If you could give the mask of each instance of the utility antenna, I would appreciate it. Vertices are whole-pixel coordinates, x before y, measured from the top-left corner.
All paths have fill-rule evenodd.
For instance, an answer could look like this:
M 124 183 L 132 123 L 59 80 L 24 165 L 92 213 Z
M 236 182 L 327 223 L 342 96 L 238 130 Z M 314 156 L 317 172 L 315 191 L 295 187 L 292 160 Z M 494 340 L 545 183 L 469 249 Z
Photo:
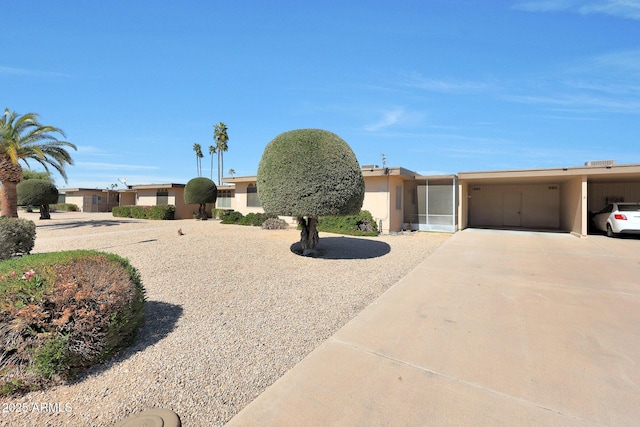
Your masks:
M 127 180 L 126 176 L 125 178 L 121 178 L 117 179 L 125 186 L 126 189 L 127 187 L 127 183 L 126 185 Z
M 386 160 L 386 156 L 383 152 L 381 155 L 382 164 L 382 168 L 385 168 L 386 166 L 387 158 Z

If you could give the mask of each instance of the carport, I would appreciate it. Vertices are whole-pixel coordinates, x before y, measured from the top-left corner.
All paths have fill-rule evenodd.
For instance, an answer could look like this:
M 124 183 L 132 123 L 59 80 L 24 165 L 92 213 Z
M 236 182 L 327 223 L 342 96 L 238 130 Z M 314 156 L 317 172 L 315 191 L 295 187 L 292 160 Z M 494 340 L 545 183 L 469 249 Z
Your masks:
M 567 232 L 582 236 L 587 236 L 589 225 L 589 212 L 595 211 L 612 201 L 640 201 L 640 165 L 615 165 L 615 162 L 595 162 L 597 166 L 588 165 L 577 167 L 501 171 L 463 172 L 458 174 L 458 181 L 460 198 L 459 209 L 459 229 L 472 228 L 494 228 L 547 230 Z

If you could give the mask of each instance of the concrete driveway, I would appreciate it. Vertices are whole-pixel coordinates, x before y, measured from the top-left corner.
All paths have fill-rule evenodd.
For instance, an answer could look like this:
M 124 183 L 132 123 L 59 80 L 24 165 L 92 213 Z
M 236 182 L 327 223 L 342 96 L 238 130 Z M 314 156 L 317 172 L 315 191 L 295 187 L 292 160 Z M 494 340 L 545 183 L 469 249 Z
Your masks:
M 436 252 L 274 384 L 229 422 L 229 426 L 395 426 L 444 425 L 504 426 L 527 425 L 562 426 L 585 425 L 631 426 L 640 423 L 640 240 L 591 236 L 582 239 L 566 234 L 468 229 L 453 236 Z

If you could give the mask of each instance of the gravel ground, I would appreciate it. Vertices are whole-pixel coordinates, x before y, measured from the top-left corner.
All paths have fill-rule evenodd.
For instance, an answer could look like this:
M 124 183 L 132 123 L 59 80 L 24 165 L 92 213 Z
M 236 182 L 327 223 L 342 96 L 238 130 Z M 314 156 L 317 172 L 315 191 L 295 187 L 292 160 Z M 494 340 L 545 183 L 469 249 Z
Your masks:
M 110 426 L 132 414 L 154 407 L 170 409 L 179 414 L 185 426 L 215 426 L 224 424 L 270 385 L 441 245 L 450 235 L 434 233 L 358 238 L 321 233 L 320 248 L 325 251 L 325 258 L 307 258 L 296 255 L 289 249 L 300 238 L 297 230 L 271 230 L 195 220 L 155 221 L 115 218 L 108 214 L 53 213 L 51 221 L 40 221 L 37 214 L 21 214 L 37 223 L 37 235 L 34 253 L 72 249 L 94 249 L 116 253 L 128 258 L 140 272 L 148 298 L 146 319 L 136 343 L 107 364 L 95 368 L 72 383 L 2 401 L 0 425 L 21 426 Z

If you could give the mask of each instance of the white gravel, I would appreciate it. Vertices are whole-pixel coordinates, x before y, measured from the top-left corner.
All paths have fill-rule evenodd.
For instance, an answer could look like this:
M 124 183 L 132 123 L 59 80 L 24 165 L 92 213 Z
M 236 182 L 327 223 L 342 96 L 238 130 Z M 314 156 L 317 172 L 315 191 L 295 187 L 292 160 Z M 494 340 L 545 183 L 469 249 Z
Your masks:
M 153 221 L 114 218 L 108 214 L 53 213 L 51 221 L 40 221 L 37 214 L 21 214 L 37 223 L 36 253 L 73 249 L 96 249 L 126 256 L 140 272 L 148 298 L 146 319 L 135 344 L 106 365 L 97 367 L 70 384 L 9 399 L 2 399 L 0 426 L 110 426 L 132 414 L 151 408 L 166 408 L 178 413 L 184 426 L 221 426 L 303 358 L 430 254 L 448 238 L 448 234 L 433 233 L 359 238 L 320 233 L 320 248 L 326 251 L 325 258 L 306 258 L 293 254 L 289 248 L 300 238 L 297 230 L 271 230 L 195 220 Z

